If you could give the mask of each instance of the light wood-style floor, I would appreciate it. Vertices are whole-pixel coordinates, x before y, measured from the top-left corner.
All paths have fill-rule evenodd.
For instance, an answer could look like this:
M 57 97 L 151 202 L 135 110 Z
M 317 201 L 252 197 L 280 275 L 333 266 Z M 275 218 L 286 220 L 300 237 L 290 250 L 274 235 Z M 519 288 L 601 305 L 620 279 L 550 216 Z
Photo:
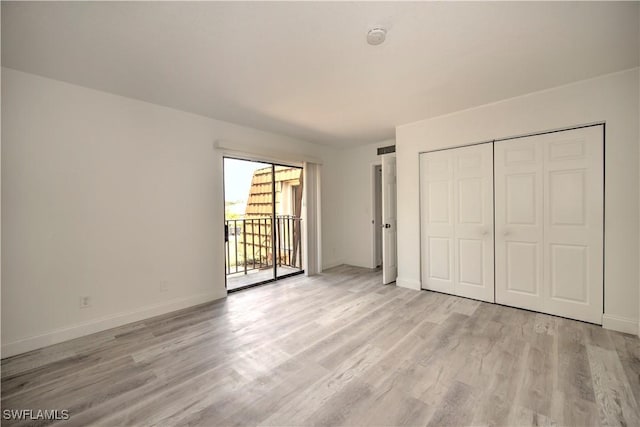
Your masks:
M 637 337 L 608 331 L 593 325 L 437 293 L 382 286 L 380 272 L 343 266 L 316 277 L 295 276 L 281 282 L 233 294 L 226 299 L 53 346 L 2 361 L 2 408 L 69 409 L 71 418 L 66 425 L 431 425 L 575 425 L 640 425 L 640 343 Z

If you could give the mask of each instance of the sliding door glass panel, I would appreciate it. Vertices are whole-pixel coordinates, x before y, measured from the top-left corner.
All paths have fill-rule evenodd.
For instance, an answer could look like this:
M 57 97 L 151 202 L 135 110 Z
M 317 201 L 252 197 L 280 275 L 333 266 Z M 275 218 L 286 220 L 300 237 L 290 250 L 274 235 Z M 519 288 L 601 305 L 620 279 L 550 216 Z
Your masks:
M 225 261 L 227 289 L 232 290 L 250 286 L 275 279 L 275 274 L 273 250 L 274 246 L 273 235 L 273 164 L 228 158 L 224 158 L 225 219 Z
M 274 224 L 276 264 L 276 273 L 278 277 L 294 274 L 302 271 L 302 248 L 301 241 L 302 221 L 301 217 L 303 189 L 303 168 L 276 165 L 274 168 L 275 172 L 275 215 Z

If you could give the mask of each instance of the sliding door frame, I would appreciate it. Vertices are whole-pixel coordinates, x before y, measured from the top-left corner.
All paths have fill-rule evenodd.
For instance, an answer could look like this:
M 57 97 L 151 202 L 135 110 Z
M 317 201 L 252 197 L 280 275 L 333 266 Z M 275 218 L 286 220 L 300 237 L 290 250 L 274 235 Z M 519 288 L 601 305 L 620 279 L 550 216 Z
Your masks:
M 223 206 L 225 206 L 226 200 L 226 196 L 225 191 L 226 187 L 224 166 L 224 160 L 229 159 L 256 163 L 260 163 L 271 166 L 272 182 L 271 190 L 272 198 L 272 210 L 271 215 L 272 219 L 271 228 L 271 248 L 274 255 L 276 254 L 276 173 L 276 166 L 282 167 L 297 168 L 301 170 L 302 175 L 304 172 L 304 166 L 300 166 L 292 164 L 276 163 L 278 162 L 260 160 L 256 158 L 243 158 L 242 156 L 222 154 L 222 186 Z M 227 293 L 231 293 L 263 285 L 275 282 L 278 280 L 298 275 L 305 273 L 304 264 L 302 257 L 300 259 L 300 264 L 302 268 L 298 271 L 278 276 L 277 262 L 275 256 L 273 259 L 273 278 L 232 289 L 228 289 L 227 283 L 226 264 L 227 262 L 225 254 L 224 273 L 225 287 Z M 302 223 L 300 226 L 300 246 L 302 254 Z M 226 221 L 226 211 L 223 215 L 223 222 Z M 303 180 L 303 194 L 306 192 Z

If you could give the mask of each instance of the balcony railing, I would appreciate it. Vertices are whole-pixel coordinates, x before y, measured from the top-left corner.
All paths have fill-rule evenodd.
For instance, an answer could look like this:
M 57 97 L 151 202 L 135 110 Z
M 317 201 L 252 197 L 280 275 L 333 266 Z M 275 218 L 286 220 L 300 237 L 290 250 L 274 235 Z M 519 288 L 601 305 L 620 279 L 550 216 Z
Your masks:
M 279 266 L 302 269 L 301 226 L 301 218 L 288 215 L 277 215 L 274 222 L 273 217 L 269 217 L 229 220 L 225 220 L 225 230 L 227 239 L 226 248 L 226 274 L 246 273 L 253 270 L 273 268 L 275 262 Z M 275 237 L 275 245 L 272 243 Z

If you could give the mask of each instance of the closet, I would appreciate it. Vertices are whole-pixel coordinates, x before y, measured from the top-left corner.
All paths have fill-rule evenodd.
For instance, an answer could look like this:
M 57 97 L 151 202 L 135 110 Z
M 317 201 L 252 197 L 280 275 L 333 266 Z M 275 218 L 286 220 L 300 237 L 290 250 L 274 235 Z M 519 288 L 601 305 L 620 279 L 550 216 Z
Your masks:
M 422 288 L 498 303 L 600 324 L 603 310 L 604 131 L 602 125 L 598 125 L 531 136 L 507 139 L 485 144 L 420 154 Z

